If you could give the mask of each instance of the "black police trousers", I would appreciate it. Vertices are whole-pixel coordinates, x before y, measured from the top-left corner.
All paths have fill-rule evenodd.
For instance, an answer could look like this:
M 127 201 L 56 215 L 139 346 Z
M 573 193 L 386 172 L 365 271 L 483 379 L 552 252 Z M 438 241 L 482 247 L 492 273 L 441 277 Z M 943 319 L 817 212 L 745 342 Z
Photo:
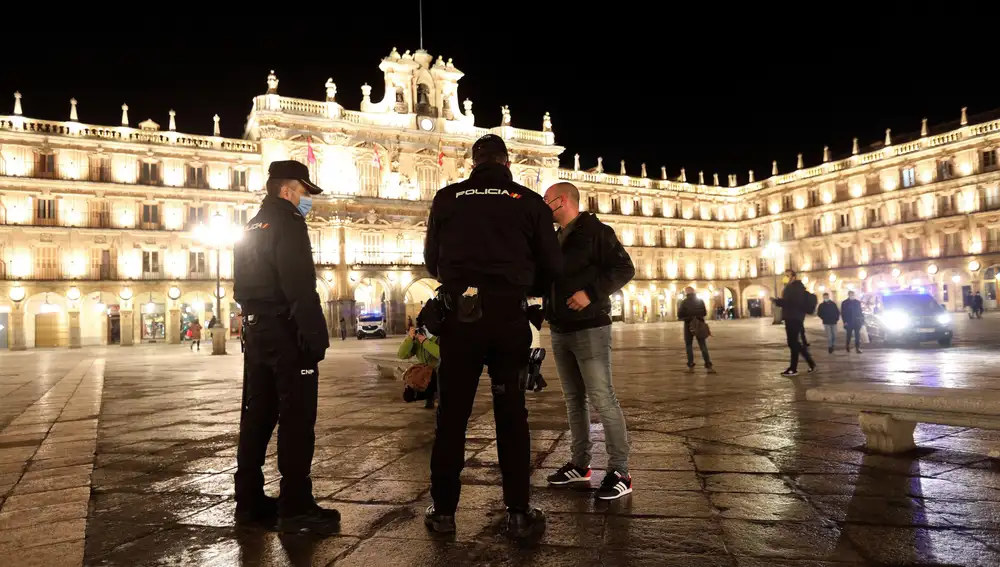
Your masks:
M 247 320 L 244 330 L 246 340 L 244 356 L 244 391 L 235 479 L 235 497 L 238 502 L 246 502 L 252 507 L 264 497 L 262 468 L 269 442 L 276 423 L 278 427 L 277 440 L 278 468 L 281 475 L 279 505 L 279 514 L 295 515 L 313 503 L 310 472 L 315 442 L 314 428 L 317 414 L 318 372 L 315 362 L 304 359 L 298 346 L 296 325 L 285 316 L 269 315 L 254 315 L 254 321 Z
M 497 447 L 503 482 L 504 503 L 512 510 L 527 510 L 529 501 L 530 443 L 525 396 L 519 384 L 526 374 L 532 337 L 520 298 L 484 295 L 482 299 L 483 316 L 475 323 L 460 323 L 453 312 L 446 317 L 440 341 L 441 358 L 438 373 L 439 406 L 437 412 L 436 433 L 431 462 L 431 492 L 436 512 L 454 515 L 459 502 L 461 487 L 460 476 L 464 465 L 466 432 L 484 363 L 488 368 L 492 390 Z

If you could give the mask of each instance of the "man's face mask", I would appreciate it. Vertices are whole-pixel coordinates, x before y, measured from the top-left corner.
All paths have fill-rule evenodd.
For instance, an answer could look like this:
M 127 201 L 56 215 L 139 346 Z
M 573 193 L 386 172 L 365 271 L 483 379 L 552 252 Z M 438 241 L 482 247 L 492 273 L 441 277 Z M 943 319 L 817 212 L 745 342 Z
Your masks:
M 301 195 L 298 202 L 297 209 L 304 218 L 308 214 L 312 207 L 313 201 L 310 195 Z
M 550 208 L 552 210 L 553 214 L 560 209 L 564 205 L 560 204 L 558 206 L 554 208 L 552 206 L 553 204 L 561 201 L 561 196 L 558 196 L 551 200 L 552 201 L 547 201 L 546 203 Z

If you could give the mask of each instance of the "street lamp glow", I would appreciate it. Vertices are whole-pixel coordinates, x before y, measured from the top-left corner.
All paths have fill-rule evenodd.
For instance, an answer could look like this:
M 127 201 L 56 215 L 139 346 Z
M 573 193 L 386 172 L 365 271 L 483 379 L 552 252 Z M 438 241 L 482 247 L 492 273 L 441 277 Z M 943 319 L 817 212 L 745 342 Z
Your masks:
M 975 260 L 969 262 L 968 267 L 969 271 L 973 272 L 977 272 L 980 268 L 981 266 L 979 262 Z
M 958 283 L 960 283 L 961 279 L 961 277 L 957 274 L 952 277 L 952 281 L 957 284 Z
M 20 284 L 16 284 L 8 293 L 10 299 L 15 302 L 20 302 L 25 298 L 26 294 L 25 290 Z

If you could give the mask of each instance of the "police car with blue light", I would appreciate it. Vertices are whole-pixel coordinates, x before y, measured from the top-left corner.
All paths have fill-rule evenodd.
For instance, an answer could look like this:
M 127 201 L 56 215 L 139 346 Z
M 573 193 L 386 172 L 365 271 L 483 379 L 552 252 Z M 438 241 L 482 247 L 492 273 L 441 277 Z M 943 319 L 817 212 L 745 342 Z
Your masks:
M 378 310 L 371 312 L 363 312 L 358 316 L 357 333 L 358 340 L 372 337 L 384 339 L 387 335 L 386 328 L 386 322 L 384 314 Z
M 871 342 L 917 344 L 924 342 L 936 341 L 942 346 L 951 346 L 953 337 L 952 317 L 943 306 L 937 303 L 936 299 L 921 288 L 891 290 L 887 289 L 866 296 L 862 302 L 866 328 Z

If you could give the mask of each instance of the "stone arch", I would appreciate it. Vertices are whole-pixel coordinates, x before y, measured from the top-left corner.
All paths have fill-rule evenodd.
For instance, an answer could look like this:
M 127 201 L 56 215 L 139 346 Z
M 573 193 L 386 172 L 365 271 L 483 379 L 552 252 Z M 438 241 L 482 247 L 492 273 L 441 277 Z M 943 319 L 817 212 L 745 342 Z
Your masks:
M 752 284 L 743 289 L 742 294 L 742 302 L 741 309 L 745 310 L 746 317 L 768 317 L 772 314 L 770 298 L 773 292 L 769 286 L 762 284 Z
M 411 282 L 403 289 L 402 294 L 403 300 L 405 307 L 405 316 L 416 321 L 417 316 L 427 300 L 433 297 L 436 290 L 441 284 L 432 278 L 419 278 Z

